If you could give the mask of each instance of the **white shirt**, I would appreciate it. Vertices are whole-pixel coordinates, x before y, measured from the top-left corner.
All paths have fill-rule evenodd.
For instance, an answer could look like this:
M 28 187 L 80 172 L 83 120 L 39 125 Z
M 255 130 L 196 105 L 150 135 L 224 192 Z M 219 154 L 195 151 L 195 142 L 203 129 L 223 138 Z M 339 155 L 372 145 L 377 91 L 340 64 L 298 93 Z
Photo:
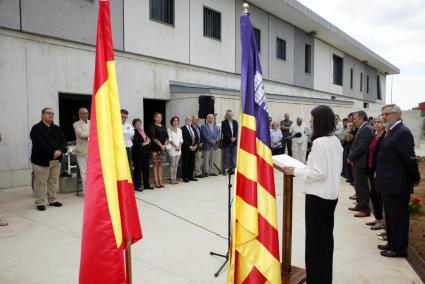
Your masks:
M 305 182 L 304 193 L 318 196 L 319 197 L 330 200 L 334 200 L 339 197 L 340 189 L 340 175 L 342 170 L 343 154 L 343 149 L 339 140 L 336 136 L 332 135 L 333 136 L 321 137 L 314 140 L 311 151 L 309 155 L 306 168 L 296 168 L 293 175 L 306 181 Z
M 303 124 L 299 125 L 295 123 L 293 123 L 290 127 L 290 133 L 295 134 L 299 132 L 300 132 L 302 136 L 298 138 L 293 138 L 292 141 L 294 143 L 304 143 L 306 140 L 306 135 L 308 132 L 308 131 L 307 127 Z
M 168 128 L 167 130 L 169 138 L 169 142 L 170 142 L 169 146 L 167 148 L 167 153 L 171 156 L 176 156 L 181 155 L 181 148 L 178 152 L 176 149 L 171 143 L 172 142 L 176 145 L 181 147 L 182 142 L 183 144 L 183 141 L 182 132 L 180 128 L 177 128 L 177 133 L 172 130 L 170 129 L 172 128 Z
M 125 147 L 128 148 L 132 147 L 133 146 L 132 139 L 134 135 L 134 129 L 130 123 L 127 122 L 122 125 L 124 138 L 125 140 Z
M 233 122 L 232 124 L 233 120 L 228 120 L 230 126 L 231 132 L 232 138 L 233 136 Z
M 396 126 L 402 122 L 403 121 L 399 120 L 393 124 L 389 129 L 391 130 Z

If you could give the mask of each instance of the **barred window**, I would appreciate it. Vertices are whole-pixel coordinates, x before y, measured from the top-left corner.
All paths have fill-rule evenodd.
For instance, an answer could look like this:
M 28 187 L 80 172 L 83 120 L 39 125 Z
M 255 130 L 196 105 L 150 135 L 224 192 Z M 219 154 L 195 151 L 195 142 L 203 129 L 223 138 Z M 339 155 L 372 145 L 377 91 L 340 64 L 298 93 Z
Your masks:
M 380 75 L 377 75 L 377 99 L 380 100 L 382 99 L 381 90 L 381 88 Z
M 276 57 L 279 59 L 286 60 L 286 41 L 282 39 L 278 38 L 276 40 Z
M 307 44 L 305 44 L 305 73 L 311 73 L 311 45 Z
M 360 92 L 364 91 L 363 90 L 363 74 L 361 71 L 360 76 Z
M 366 93 L 369 93 L 369 75 L 367 75 L 367 76 L 366 80 L 367 78 L 366 83 Z
M 342 86 L 343 82 L 343 58 L 340 57 L 334 54 L 333 57 L 333 84 L 337 85 Z
M 210 37 L 219 40 L 221 40 L 221 13 L 211 9 L 204 6 L 204 36 Z
M 174 25 L 174 15 L 175 11 L 174 6 L 174 0 L 150 0 L 150 19 L 152 20 L 156 20 L 170 25 Z
M 261 31 L 259 29 L 255 28 L 253 28 L 254 33 L 256 42 L 256 44 L 258 52 L 261 52 Z
M 353 79 L 354 73 L 353 75 L 354 72 L 352 67 L 350 70 L 350 89 L 353 89 Z

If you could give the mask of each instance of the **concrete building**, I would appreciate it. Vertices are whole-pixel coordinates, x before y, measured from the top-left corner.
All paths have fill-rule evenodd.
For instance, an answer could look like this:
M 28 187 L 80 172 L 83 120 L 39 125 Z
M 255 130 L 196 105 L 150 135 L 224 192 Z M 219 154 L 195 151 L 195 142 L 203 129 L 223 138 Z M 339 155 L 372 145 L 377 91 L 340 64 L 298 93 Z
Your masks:
M 241 48 L 239 34 L 239 17 L 242 10 L 242 0 L 115 0 L 110 3 L 118 82 L 122 107 L 129 110 L 131 118 L 140 117 L 149 125 L 154 111 L 165 112 L 165 123 L 173 115 L 197 114 L 198 110 L 198 99 L 200 95 L 215 96 L 215 111 L 221 119 L 227 109 L 233 109 L 237 116 L 239 110 L 240 64 Z M 0 188 L 28 184 L 30 167 L 27 149 L 29 129 L 40 120 L 41 108 L 51 106 L 56 112 L 55 122 L 63 128 L 68 140 L 73 140 L 72 123 L 80 106 L 89 106 L 92 92 L 97 14 L 97 0 L 7 0 L 0 3 L 0 109 L 3 117 L 0 123 L 0 132 L 3 138 L 0 148 Z M 293 117 L 300 116 L 308 120 L 311 108 L 318 104 L 332 105 L 335 112 L 343 116 L 354 110 L 364 109 L 374 115 L 385 101 L 386 75 L 399 73 L 399 69 L 295 0 L 251 0 L 250 14 L 256 32 L 270 113 L 275 120 L 280 120 L 285 111 Z

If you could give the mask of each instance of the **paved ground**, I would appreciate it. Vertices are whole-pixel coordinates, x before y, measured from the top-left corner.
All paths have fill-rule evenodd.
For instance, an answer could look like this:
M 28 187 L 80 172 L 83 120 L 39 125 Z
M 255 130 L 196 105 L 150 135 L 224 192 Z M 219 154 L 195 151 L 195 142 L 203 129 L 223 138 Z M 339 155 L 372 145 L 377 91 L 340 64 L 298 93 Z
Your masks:
M 166 189 L 137 193 L 137 201 L 145 238 L 133 246 L 133 259 L 134 283 L 154 284 L 225 283 L 225 271 L 217 279 L 212 276 L 224 259 L 208 255 L 211 250 L 222 253 L 226 251 L 226 221 L 227 179 L 221 175 L 186 184 L 182 183 L 174 186 L 167 185 Z M 0 216 L 10 222 L 9 226 L 0 228 L 0 283 L 10 284 L 25 283 L 78 283 L 78 277 L 83 199 L 72 194 L 60 194 L 60 199 L 64 204 L 64 208 L 50 208 L 45 212 L 39 212 L 34 209 L 31 189 L 27 187 L 0 190 Z M 422 283 L 405 259 L 390 259 L 381 257 L 375 247 L 379 242 L 375 233 L 365 226 L 366 219 L 355 219 L 347 209 L 351 204 L 347 197 L 354 191 L 342 180 L 342 191 L 335 215 L 334 283 Z M 304 196 L 301 183 L 295 181 L 294 203 L 293 250 L 293 264 L 304 267 Z M 279 212 L 279 219 L 281 222 L 282 186 L 282 176 L 276 172 Z

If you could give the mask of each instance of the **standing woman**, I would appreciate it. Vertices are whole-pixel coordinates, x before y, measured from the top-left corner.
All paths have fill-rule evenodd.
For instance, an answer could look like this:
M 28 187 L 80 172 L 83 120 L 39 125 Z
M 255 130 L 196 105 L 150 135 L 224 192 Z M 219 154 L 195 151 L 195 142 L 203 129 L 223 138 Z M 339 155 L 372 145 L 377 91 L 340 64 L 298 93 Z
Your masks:
M 141 171 L 143 174 L 143 179 L 144 189 L 153 189 L 149 183 L 149 167 L 150 163 L 149 150 L 149 145 L 152 141 L 147 136 L 144 131 L 142 127 L 142 123 L 141 119 L 137 118 L 132 121 L 132 123 L 135 131 L 134 135 L 132 151 L 132 157 L 134 169 L 133 171 L 134 187 L 136 191 L 143 191 L 141 184 Z
M 156 188 L 163 188 L 164 186 L 162 182 L 163 172 L 163 162 L 165 158 L 165 150 L 168 143 L 168 135 L 166 127 L 161 124 L 162 120 L 162 114 L 157 111 L 154 115 L 154 123 L 150 129 L 150 136 L 153 143 L 151 143 L 151 155 L 153 164 L 154 182 Z
M 305 209 L 306 243 L 305 241 L 305 256 L 307 279 L 307 283 L 312 284 L 316 283 L 325 284 L 332 283 L 333 256 L 334 242 L 333 238 L 334 218 L 334 211 L 337 204 L 340 188 L 340 176 L 342 168 L 342 161 L 343 149 L 338 138 L 333 134 L 335 130 L 335 117 L 331 108 L 327 106 L 319 105 L 311 111 L 313 131 L 312 140 L 312 148 L 305 168 L 284 167 L 285 174 L 292 175 L 299 177 L 305 181 L 304 193 L 306 194 Z
M 375 131 L 375 138 L 371 142 L 369 146 L 368 159 L 368 174 L 370 185 L 370 198 L 372 203 L 374 216 L 375 216 L 375 221 L 369 222 L 365 224 L 371 226 L 371 230 L 377 230 L 384 229 L 383 212 L 383 204 L 382 195 L 376 191 L 375 184 L 375 178 L 377 155 L 379 146 L 385 135 L 385 129 L 382 117 L 377 117 L 372 120 Z
M 167 130 L 169 139 L 169 144 L 167 147 L 167 152 L 169 156 L 170 166 L 170 184 L 177 184 L 176 178 L 178 165 L 181 154 L 181 148 L 183 141 L 182 132 L 179 126 L 179 119 L 177 116 L 173 116 L 170 121 L 171 127 Z

